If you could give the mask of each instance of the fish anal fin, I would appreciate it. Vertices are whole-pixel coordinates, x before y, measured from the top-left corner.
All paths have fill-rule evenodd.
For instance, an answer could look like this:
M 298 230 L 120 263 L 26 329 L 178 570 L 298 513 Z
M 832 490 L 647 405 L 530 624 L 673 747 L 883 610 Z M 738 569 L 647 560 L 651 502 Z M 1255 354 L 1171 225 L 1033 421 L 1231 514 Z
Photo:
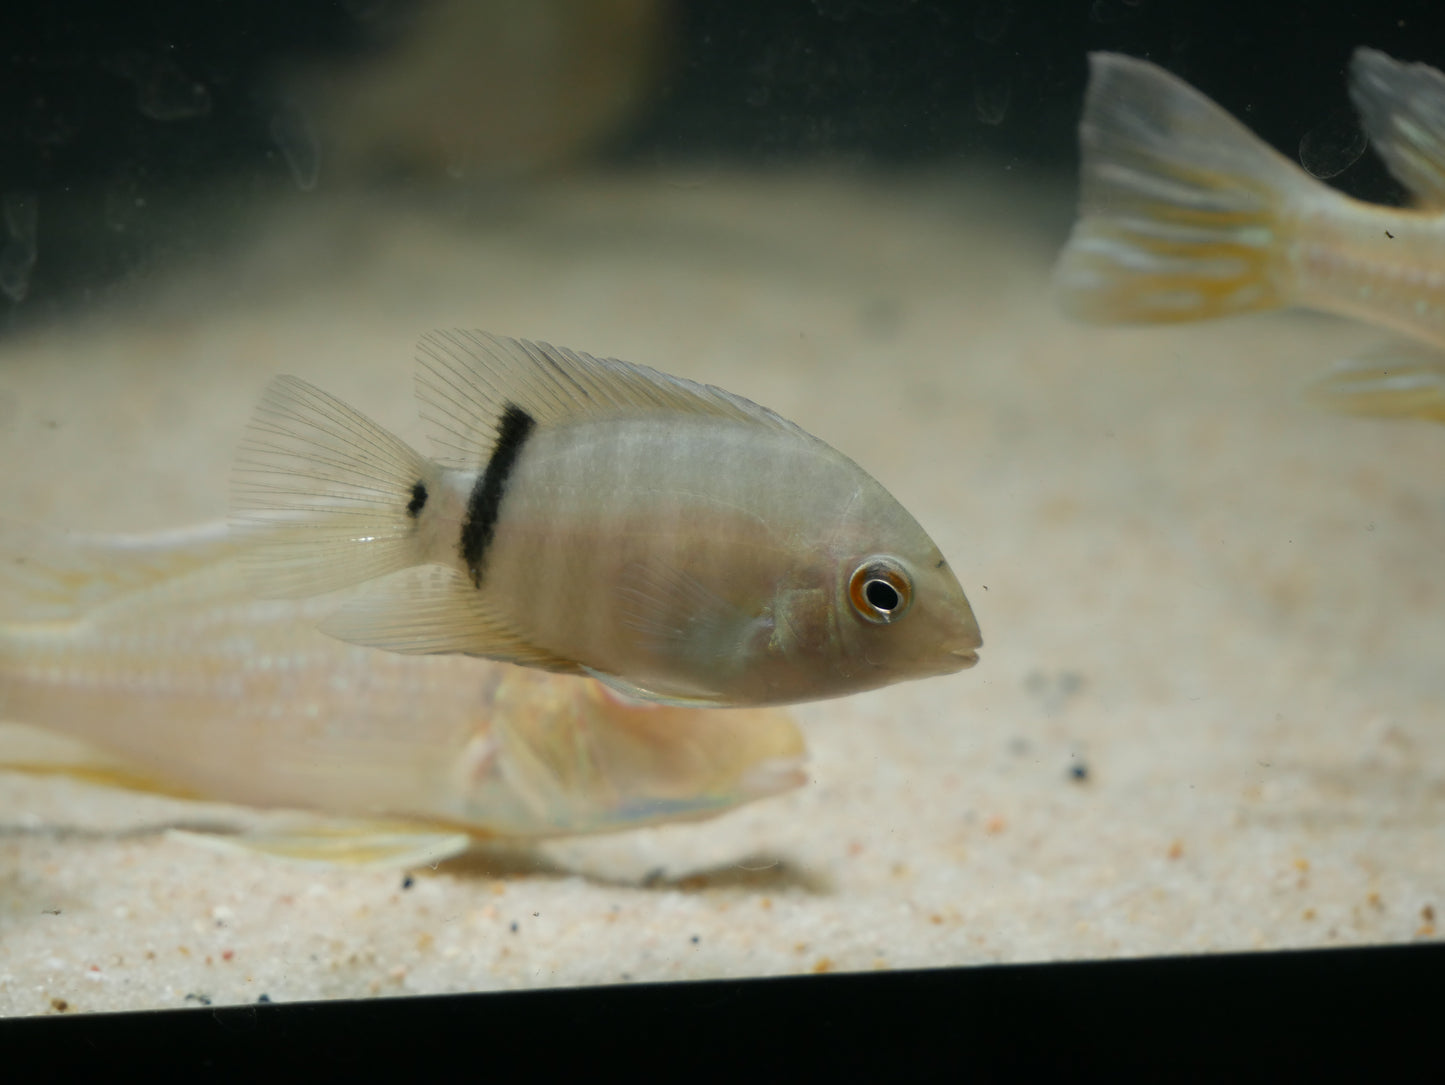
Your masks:
M 1445 75 L 1426 64 L 1403 64 L 1379 51 L 1363 47 L 1355 50 L 1350 66 L 1350 94 L 1370 141 L 1394 177 L 1409 189 L 1419 207 L 1445 211 Z
M 439 462 L 449 467 L 477 471 L 488 462 L 499 433 L 499 421 L 510 407 L 520 408 L 540 425 L 560 425 L 587 419 L 634 416 L 658 411 L 711 415 L 798 433 L 803 431 L 768 409 L 716 387 L 674 377 L 651 368 L 534 342 L 469 330 L 437 330 L 424 335 L 417 346 L 416 392 Z
M 463 654 L 491 658 L 554 671 L 577 672 L 577 664 L 532 644 L 489 613 L 483 596 L 460 571 L 440 565 L 424 565 L 400 571 L 364 586 L 318 626 L 322 632 L 344 641 L 404 654 Z
M 1359 415 L 1420 418 L 1445 423 L 1445 353 L 1415 343 L 1399 341 L 1386 344 L 1358 356 L 1337 362 L 1332 370 L 1308 389 L 1307 396 L 1316 404 L 1339 412 Z

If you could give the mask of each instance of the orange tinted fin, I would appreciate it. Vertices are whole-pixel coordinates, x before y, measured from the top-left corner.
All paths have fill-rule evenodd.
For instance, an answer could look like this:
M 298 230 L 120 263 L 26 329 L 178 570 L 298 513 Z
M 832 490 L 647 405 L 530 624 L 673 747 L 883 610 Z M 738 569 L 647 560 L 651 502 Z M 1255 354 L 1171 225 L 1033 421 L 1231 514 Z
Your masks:
M 1062 308 L 1073 317 L 1096 323 L 1181 322 L 1273 308 L 1288 304 L 1289 278 L 1280 208 L 1298 197 L 1328 192 L 1201 93 L 1152 63 L 1115 54 L 1091 54 L 1090 77 L 1080 129 L 1081 189 L 1079 218 L 1055 269 L 1055 283 Z

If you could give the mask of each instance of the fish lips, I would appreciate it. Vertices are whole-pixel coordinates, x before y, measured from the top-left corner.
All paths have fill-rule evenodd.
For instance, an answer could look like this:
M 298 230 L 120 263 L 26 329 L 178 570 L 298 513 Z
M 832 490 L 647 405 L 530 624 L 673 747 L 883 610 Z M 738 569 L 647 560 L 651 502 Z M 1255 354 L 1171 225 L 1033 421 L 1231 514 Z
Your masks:
M 977 649 L 972 647 L 961 647 L 950 650 L 950 654 L 958 660 L 958 669 L 968 669 L 977 665 L 979 658 Z

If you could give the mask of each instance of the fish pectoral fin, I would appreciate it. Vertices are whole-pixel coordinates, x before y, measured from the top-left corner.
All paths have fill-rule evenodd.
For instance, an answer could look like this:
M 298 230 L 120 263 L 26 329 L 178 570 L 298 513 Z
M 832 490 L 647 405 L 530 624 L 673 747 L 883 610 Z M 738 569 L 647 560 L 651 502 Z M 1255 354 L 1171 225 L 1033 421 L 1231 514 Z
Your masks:
M 1361 47 L 1354 52 L 1350 72 L 1350 94 L 1371 143 L 1396 179 L 1409 189 L 1419 207 L 1445 210 L 1445 75 L 1428 65 L 1401 63 L 1379 51 Z
M 166 836 L 214 850 L 233 854 L 257 854 L 297 863 L 400 870 L 433 865 L 467 851 L 473 840 L 467 833 L 437 828 L 424 823 L 358 820 L 311 820 L 277 828 L 248 830 L 237 834 L 213 834 L 180 829 L 168 829 Z
M 491 658 L 552 671 L 577 672 L 577 665 L 534 645 L 495 618 L 487 608 L 484 594 L 477 591 L 464 574 L 444 566 L 423 565 L 398 572 L 366 585 L 318 626 L 322 632 L 346 642 L 406 654 L 464 654 Z
M 1352 414 L 1395 417 L 1415 417 L 1445 423 L 1445 353 L 1412 342 L 1390 342 L 1357 357 L 1338 361 L 1330 372 L 1309 387 L 1306 394 L 1310 400 L 1328 409 Z
M 653 651 L 663 656 L 698 658 L 714 657 L 723 668 L 729 664 L 730 653 L 736 653 L 762 619 L 718 594 L 692 574 L 661 561 L 633 562 L 621 569 L 614 592 L 620 623 Z
M 669 668 L 674 672 L 684 669 L 699 673 L 726 673 L 740 666 L 749 647 L 771 630 L 771 618 L 751 613 L 719 594 L 688 572 L 659 561 L 630 563 L 621 570 L 614 592 L 620 624 L 660 663 L 686 664 L 685 668 Z M 630 680 L 587 668 L 587 672 L 626 697 L 686 707 L 718 706 L 724 701 L 719 691 L 670 679 L 665 683 L 638 684 Z
M 424 335 L 417 346 L 416 394 L 440 464 L 473 471 L 489 462 L 509 407 L 521 408 L 539 425 L 554 425 L 587 418 L 614 417 L 659 412 L 713 415 L 799 434 L 805 432 L 772 411 L 726 391 L 616 359 L 600 358 L 552 345 L 468 330 L 437 330 Z

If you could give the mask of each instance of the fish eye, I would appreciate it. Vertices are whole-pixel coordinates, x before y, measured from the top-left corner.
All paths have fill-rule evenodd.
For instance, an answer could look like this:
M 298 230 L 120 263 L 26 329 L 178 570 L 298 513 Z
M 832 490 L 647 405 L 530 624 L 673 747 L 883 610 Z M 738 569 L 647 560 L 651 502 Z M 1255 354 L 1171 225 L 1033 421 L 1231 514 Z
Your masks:
M 907 611 L 912 599 L 912 582 L 906 573 L 896 562 L 880 557 L 872 557 L 865 561 L 852 573 L 849 583 L 849 599 L 856 613 L 867 621 L 883 624 L 895 621 Z

